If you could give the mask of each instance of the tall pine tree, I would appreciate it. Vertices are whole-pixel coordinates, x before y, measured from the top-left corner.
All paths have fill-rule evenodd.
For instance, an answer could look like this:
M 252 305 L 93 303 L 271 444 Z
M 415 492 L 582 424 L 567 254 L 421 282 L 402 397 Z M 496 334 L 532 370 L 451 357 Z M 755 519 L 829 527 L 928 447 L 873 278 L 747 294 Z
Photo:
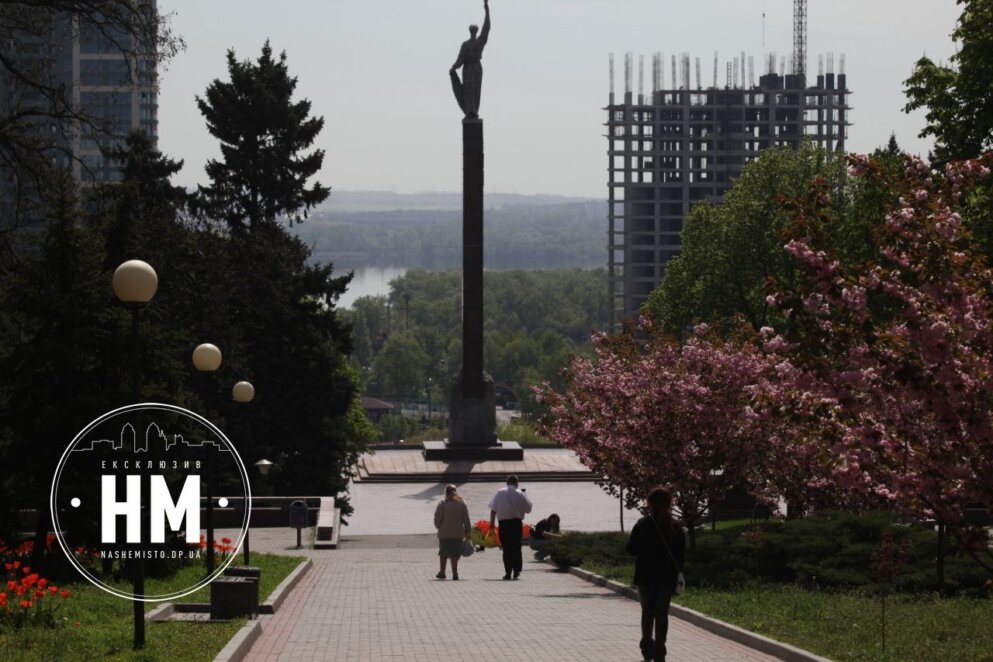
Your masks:
M 247 223 L 250 228 L 285 217 L 292 223 L 307 217 L 307 211 L 328 198 L 331 189 L 316 182 L 308 186 L 308 180 L 320 170 L 325 153 L 323 149 L 311 149 L 324 123 L 323 117 L 310 117 L 311 104 L 308 100 L 292 101 L 298 79 L 288 74 L 285 51 L 275 60 L 268 39 L 257 62 L 238 61 L 232 49 L 227 54 L 230 81 L 213 80 L 203 97 L 197 97 L 197 104 L 207 123 L 208 129 L 221 143 L 222 160 L 210 160 L 206 168 L 212 184 L 201 189 L 201 202 L 208 215 L 225 221 L 235 230 Z
M 211 303 L 223 314 L 205 311 L 202 338 L 216 338 L 226 357 L 222 370 L 238 370 L 237 379 L 249 379 L 256 386 L 256 397 L 247 413 L 252 438 L 245 446 L 249 458 L 267 457 L 278 464 L 266 482 L 276 493 L 337 495 L 345 513 L 349 511 L 344 495 L 351 471 L 373 433 L 359 406 L 357 374 L 349 367 L 350 329 L 340 320 L 335 305 L 352 276 L 335 276 L 331 265 L 310 263 L 311 250 L 278 221 L 285 218 L 297 222 L 329 195 L 329 187 L 307 181 L 320 169 L 325 152 L 312 146 L 323 125 L 323 118 L 310 116 L 310 102 L 292 100 L 297 81 L 288 74 L 285 53 L 275 60 L 268 40 L 257 62 L 238 62 L 233 51 L 227 53 L 230 82 L 214 80 L 198 103 L 210 130 L 221 142 L 222 159 L 206 165 L 211 185 L 201 190 L 199 204 L 208 217 L 226 223 L 232 232 L 225 238 L 223 254 L 214 256 L 213 263 L 225 267 L 209 281 L 222 295 Z M 233 414 L 229 407 L 223 407 L 221 413 Z

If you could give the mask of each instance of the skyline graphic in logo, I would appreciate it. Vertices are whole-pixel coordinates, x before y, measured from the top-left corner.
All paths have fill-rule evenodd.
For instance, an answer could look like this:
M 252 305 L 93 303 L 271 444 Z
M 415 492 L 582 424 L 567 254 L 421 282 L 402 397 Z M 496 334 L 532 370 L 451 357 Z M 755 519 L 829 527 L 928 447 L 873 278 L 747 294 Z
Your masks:
M 87 444 L 81 441 L 72 448 L 72 452 L 88 452 L 95 451 L 99 445 L 105 445 L 115 451 L 121 451 L 131 445 L 135 453 L 147 452 L 152 445 L 153 440 L 161 440 L 166 451 L 175 446 L 185 446 L 191 448 L 211 449 L 217 452 L 231 452 L 229 448 L 213 439 L 203 439 L 198 442 L 190 442 L 185 440 L 181 434 L 174 434 L 171 442 L 158 423 L 154 421 L 147 426 L 143 441 L 140 446 L 134 427 L 129 421 L 122 426 L 118 440 L 102 439 L 93 439 Z

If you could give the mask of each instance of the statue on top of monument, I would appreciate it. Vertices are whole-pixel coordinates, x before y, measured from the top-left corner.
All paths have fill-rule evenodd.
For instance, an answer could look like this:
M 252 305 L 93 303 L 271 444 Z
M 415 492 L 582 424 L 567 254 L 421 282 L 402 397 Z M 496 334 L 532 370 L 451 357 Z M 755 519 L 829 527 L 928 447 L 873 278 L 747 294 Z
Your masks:
M 473 119 L 478 118 L 481 93 L 482 71 L 481 59 L 483 50 L 487 42 L 490 30 L 490 16 L 488 0 L 484 0 L 485 18 L 481 32 L 476 24 L 469 27 L 471 38 L 462 44 L 457 60 L 450 69 L 450 77 L 456 98 L 466 117 Z M 461 82 L 456 71 L 461 66 L 463 70 Z

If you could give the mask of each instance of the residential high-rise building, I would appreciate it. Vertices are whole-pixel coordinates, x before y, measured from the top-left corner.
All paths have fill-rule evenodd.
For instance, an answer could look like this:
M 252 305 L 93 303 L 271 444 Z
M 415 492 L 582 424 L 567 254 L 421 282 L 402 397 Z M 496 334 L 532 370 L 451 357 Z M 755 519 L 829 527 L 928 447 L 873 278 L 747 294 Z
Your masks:
M 21 135 L 34 136 L 32 149 L 51 157 L 53 161 L 71 169 L 77 181 L 82 185 L 119 179 L 119 168 L 103 155 L 102 149 L 122 145 L 129 131 L 139 129 L 153 137 L 157 135 L 156 61 L 153 34 L 145 39 L 138 34 L 156 29 L 154 0 L 139 0 L 130 7 L 123 4 L 115 15 L 88 14 L 86 20 L 48 8 L 17 7 L 4 25 L 4 43 L 0 45 L 4 61 L 0 77 L 0 115 L 19 118 Z
M 614 327 L 625 318 L 636 317 L 642 305 L 663 278 L 667 262 L 680 252 L 680 232 L 692 206 L 702 200 L 717 204 L 749 161 L 754 160 L 762 150 L 776 145 L 796 148 L 806 139 L 832 152 L 844 152 L 850 106 L 842 55 L 839 74 L 834 73 L 834 54 L 828 54 L 826 74 L 822 56 L 815 86 L 807 86 L 804 74 L 788 73 L 786 58 L 769 55 L 756 85 L 753 58 L 736 57 L 721 70 L 715 53 L 712 86 L 701 85 L 700 61 L 697 57 L 693 85 L 689 55 L 671 57 L 671 75 L 667 78 L 662 55 L 654 54 L 651 93 L 644 93 L 644 58 L 639 61 L 638 94 L 632 92 L 633 57 L 628 53 L 624 62 L 625 84 L 623 98 L 618 104 L 614 92 L 614 61 L 611 55 L 611 85 L 607 124 L 609 186 L 608 190 L 609 282 Z
M 71 133 L 74 176 L 83 184 L 117 180 L 120 176 L 118 166 L 103 155 L 101 149 L 121 144 L 131 130 L 140 130 L 153 138 L 157 138 L 157 85 L 154 53 L 147 53 L 127 35 L 105 35 L 92 25 L 81 25 L 71 31 L 71 79 L 73 101 L 78 104 L 82 116 L 95 119 L 94 126 L 83 126 Z

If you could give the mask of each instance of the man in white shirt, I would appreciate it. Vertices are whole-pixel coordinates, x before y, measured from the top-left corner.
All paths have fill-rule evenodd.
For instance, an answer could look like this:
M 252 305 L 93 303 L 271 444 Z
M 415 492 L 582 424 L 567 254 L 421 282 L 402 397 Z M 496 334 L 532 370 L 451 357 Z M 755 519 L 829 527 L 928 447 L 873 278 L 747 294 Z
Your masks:
M 507 485 L 495 493 L 488 506 L 491 510 L 490 527 L 494 526 L 495 521 L 499 520 L 499 532 L 505 570 L 504 580 L 518 579 L 522 570 L 523 564 L 521 546 L 523 517 L 532 511 L 532 504 L 523 491 L 518 489 L 518 479 L 516 475 L 512 475 L 507 478 Z

